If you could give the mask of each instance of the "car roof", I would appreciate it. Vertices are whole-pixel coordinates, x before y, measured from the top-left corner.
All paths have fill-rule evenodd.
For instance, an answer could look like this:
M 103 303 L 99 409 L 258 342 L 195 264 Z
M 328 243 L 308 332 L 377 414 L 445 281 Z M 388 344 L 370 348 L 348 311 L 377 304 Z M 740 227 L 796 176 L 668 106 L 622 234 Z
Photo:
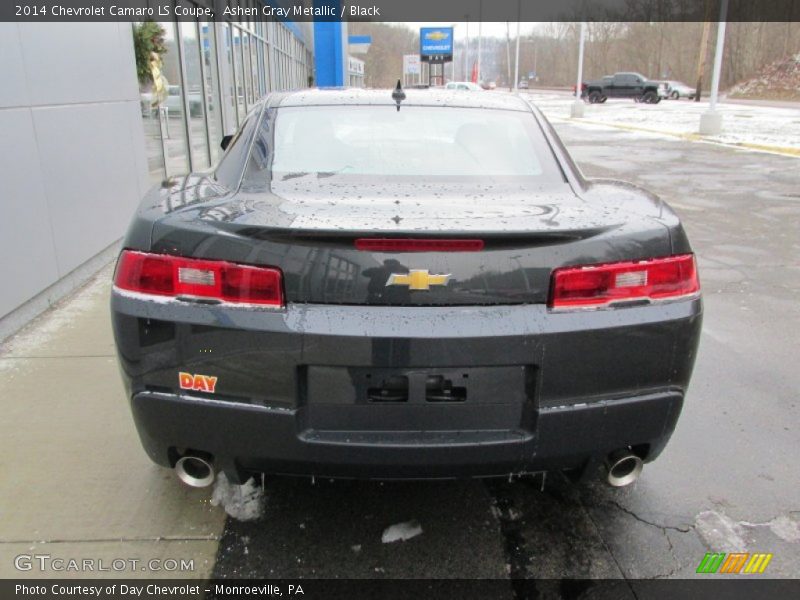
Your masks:
M 495 92 L 484 94 L 465 94 L 443 89 L 405 89 L 406 99 L 401 102 L 401 106 L 438 106 L 508 110 L 529 112 L 531 109 L 527 102 L 517 95 L 503 92 Z M 392 97 L 392 89 L 335 88 L 314 88 L 285 93 L 273 101 L 272 106 L 286 107 L 349 105 L 396 105 L 395 101 Z

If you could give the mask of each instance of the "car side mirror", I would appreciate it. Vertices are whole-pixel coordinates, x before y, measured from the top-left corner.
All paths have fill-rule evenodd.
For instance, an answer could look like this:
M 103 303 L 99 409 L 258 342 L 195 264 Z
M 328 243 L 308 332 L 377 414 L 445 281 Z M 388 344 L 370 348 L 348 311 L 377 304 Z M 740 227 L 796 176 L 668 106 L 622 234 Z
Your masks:
M 230 134 L 222 137 L 220 144 L 220 147 L 224 150 L 226 150 L 230 143 L 234 135 Z

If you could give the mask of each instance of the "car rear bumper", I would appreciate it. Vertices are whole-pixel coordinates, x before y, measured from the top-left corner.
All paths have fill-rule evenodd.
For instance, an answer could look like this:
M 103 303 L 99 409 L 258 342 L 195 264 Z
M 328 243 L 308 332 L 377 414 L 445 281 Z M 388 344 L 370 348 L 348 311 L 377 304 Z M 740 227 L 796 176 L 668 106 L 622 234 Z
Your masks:
M 664 304 L 613 310 L 552 314 L 542 305 L 478 307 L 369 307 L 297 306 L 274 312 L 191 305 L 176 301 L 150 302 L 114 291 L 111 308 L 123 376 L 142 445 L 154 461 L 168 467 L 187 449 L 209 453 L 232 480 L 241 480 L 250 472 L 365 478 L 436 478 L 507 475 L 511 473 L 592 467 L 618 448 L 630 447 L 647 461 L 658 456 L 676 426 L 695 356 L 702 312 L 700 298 Z M 180 371 L 218 377 L 215 394 L 181 390 L 177 384 Z M 399 401 L 382 401 L 382 384 L 396 376 L 406 380 L 406 395 Z M 463 395 L 441 401 L 441 389 L 431 390 L 431 381 L 445 381 Z
M 665 392 L 598 402 L 591 405 L 554 407 L 539 410 L 532 430 L 504 431 L 382 431 L 366 432 L 320 431 L 302 428 L 303 410 L 285 411 L 256 406 L 238 405 L 167 394 L 145 392 L 133 396 L 132 405 L 135 421 L 145 449 L 154 461 L 165 466 L 174 465 L 174 448 L 202 450 L 214 456 L 218 468 L 226 472 L 228 478 L 242 482 L 251 472 L 344 478 L 404 479 L 425 478 L 480 477 L 562 469 L 584 469 L 598 464 L 613 450 L 625 447 L 646 448 L 646 457 L 650 461 L 660 452 L 674 429 L 683 401 L 681 393 Z

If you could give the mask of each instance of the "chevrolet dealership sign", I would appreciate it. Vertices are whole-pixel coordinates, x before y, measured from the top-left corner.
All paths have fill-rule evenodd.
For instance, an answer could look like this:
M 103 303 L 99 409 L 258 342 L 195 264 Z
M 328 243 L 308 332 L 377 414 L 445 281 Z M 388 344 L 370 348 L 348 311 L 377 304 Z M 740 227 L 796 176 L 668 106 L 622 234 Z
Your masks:
M 429 62 L 451 62 L 453 57 L 453 27 L 440 27 L 436 28 L 420 28 L 420 57 L 422 61 Z

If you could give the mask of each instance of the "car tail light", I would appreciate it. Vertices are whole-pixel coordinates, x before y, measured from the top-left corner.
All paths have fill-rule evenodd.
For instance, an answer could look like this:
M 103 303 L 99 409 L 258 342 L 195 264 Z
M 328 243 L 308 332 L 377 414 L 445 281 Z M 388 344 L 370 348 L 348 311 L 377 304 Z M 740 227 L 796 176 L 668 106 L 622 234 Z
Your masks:
M 693 295 L 700 291 L 694 255 L 687 254 L 656 259 L 561 268 L 553 272 L 550 304 L 551 309 L 599 308 L 620 302 L 630 302 L 640 300 L 656 301 Z
M 279 269 L 237 264 L 224 261 L 197 259 L 124 250 L 120 258 L 115 275 L 115 285 L 121 289 L 146 294 L 175 297 L 188 296 L 234 303 L 274 306 L 283 306 L 282 275 Z
M 479 239 L 435 239 L 413 238 L 360 238 L 355 240 L 356 249 L 362 251 L 387 252 L 462 252 L 479 251 L 484 248 L 484 241 Z

